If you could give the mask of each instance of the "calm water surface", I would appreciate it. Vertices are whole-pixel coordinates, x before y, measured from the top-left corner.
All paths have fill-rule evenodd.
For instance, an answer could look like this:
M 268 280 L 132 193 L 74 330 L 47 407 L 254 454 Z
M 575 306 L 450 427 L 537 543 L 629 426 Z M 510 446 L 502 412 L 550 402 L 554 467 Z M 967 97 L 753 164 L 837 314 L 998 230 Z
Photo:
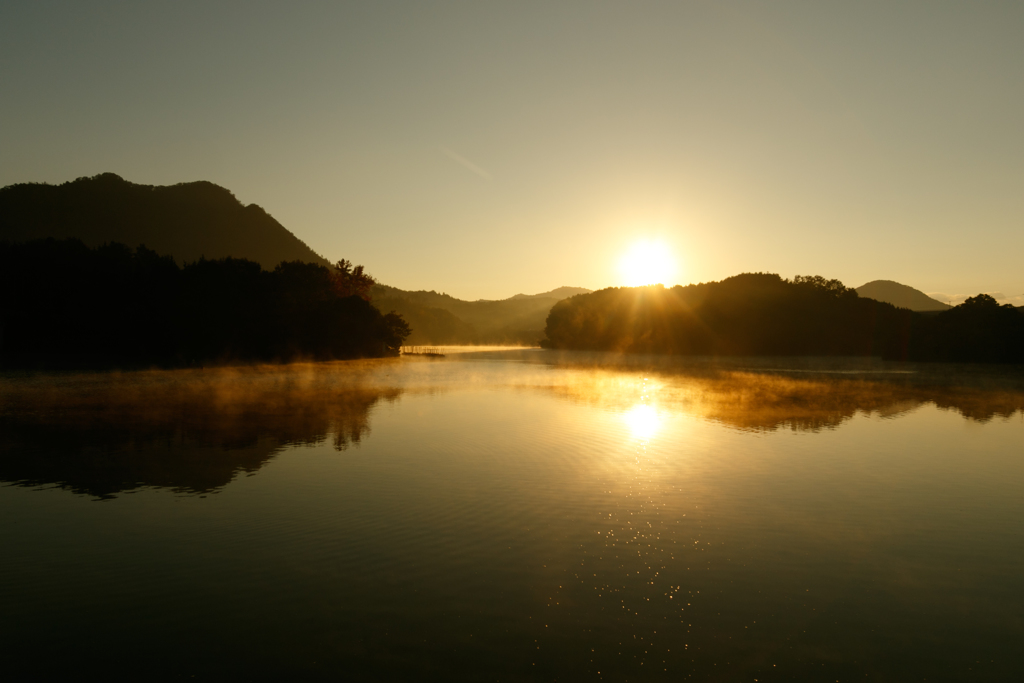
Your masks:
M 763 360 L 669 363 L 533 351 L 451 354 L 446 358 L 124 374 L 3 376 L 0 390 L 0 647 L 5 680 L 52 680 L 80 676 L 125 680 L 390 680 L 1009 681 L 1024 676 L 1024 386 L 1018 373 Z

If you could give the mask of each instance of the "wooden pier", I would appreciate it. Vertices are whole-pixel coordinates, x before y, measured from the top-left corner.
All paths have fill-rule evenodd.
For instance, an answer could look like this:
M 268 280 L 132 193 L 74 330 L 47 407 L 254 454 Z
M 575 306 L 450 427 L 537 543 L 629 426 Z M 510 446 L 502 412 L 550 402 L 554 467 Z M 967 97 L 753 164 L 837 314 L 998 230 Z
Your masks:
M 402 355 L 411 355 L 437 357 L 446 357 L 439 347 L 415 346 L 402 346 L 400 349 Z

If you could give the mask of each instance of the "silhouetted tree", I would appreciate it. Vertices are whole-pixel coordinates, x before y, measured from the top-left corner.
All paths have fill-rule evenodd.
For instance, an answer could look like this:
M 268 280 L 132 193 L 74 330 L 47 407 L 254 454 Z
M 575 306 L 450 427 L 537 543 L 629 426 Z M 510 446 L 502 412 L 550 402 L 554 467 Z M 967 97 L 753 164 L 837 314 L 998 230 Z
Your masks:
M 371 289 L 376 284 L 376 280 L 364 272 L 364 267 L 360 265 L 354 266 L 350 261 L 343 259 L 337 262 L 331 275 L 335 291 L 340 296 L 358 296 L 367 301 L 371 300 Z

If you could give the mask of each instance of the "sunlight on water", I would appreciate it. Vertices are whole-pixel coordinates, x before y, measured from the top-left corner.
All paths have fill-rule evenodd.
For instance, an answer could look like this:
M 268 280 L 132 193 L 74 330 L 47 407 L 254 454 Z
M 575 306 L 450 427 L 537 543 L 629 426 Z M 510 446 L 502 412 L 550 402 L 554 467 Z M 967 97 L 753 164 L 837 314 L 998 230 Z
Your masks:
M 986 661 L 985 681 L 1014 678 L 1024 605 L 1024 504 L 1018 492 L 1024 479 L 1024 390 L 1006 374 L 935 375 L 905 368 L 846 374 L 747 361 L 636 366 L 636 360 L 509 350 L 389 361 L 98 375 L 0 377 L 0 518 L 6 562 L 0 564 L 1 631 L 17 678 L 61 678 L 76 664 L 97 666 L 113 641 L 127 667 L 174 648 L 166 677 L 442 680 L 733 680 L 964 679 Z M 53 642 L 67 655 L 48 657 Z
M 657 412 L 654 408 L 649 405 L 642 404 L 634 407 L 627 412 L 624 417 L 631 430 L 633 436 L 644 441 L 649 441 L 656 433 L 660 424 Z

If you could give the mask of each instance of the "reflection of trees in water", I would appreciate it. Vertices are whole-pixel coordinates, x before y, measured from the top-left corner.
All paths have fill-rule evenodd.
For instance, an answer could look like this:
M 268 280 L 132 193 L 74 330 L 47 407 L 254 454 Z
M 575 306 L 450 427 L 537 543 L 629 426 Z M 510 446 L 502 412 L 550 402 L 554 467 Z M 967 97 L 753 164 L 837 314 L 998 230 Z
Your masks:
M 0 380 L 0 481 L 22 486 L 54 485 L 104 498 L 147 485 L 194 493 L 216 491 L 241 473 L 255 473 L 285 445 L 322 443 L 329 438 L 341 451 L 368 436 L 370 411 L 382 400 L 393 401 L 404 392 L 431 394 L 462 387 L 492 385 L 546 388 L 573 402 L 624 412 L 642 404 L 660 410 L 691 414 L 739 429 L 814 431 L 836 427 L 859 413 L 895 418 L 926 404 L 958 412 L 971 421 L 983 422 L 1024 411 L 1024 381 L 991 373 L 919 373 L 887 375 L 868 370 L 859 374 L 831 374 L 803 366 L 798 373 L 750 363 L 744 369 L 726 365 L 638 367 L 635 357 L 629 365 L 616 367 L 588 362 L 566 362 L 567 355 L 554 356 L 558 372 L 535 365 L 501 366 L 493 376 L 431 363 L 372 361 L 228 369 L 8 377 Z M 387 388 L 381 386 L 382 375 L 395 374 Z
M 954 411 L 973 421 L 986 422 L 997 417 L 1007 418 L 1024 409 L 1024 387 L 1019 380 L 1000 378 L 993 374 L 964 375 L 913 373 L 875 376 L 816 373 L 788 373 L 784 371 L 745 371 L 715 368 L 665 369 L 623 372 L 619 369 L 589 369 L 569 374 L 568 383 L 552 387 L 556 393 L 574 401 L 615 410 L 627 410 L 637 404 L 642 387 L 646 387 L 648 403 L 662 410 L 683 412 L 745 430 L 771 430 L 817 431 L 836 427 L 859 413 L 887 418 L 903 415 L 927 404 Z
M 330 365 L 220 370 L 58 376 L 5 380 L 0 415 L 0 480 L 22 486 L 54 485 L 104 498 L 139 487 L 166 487 L 180 492 L 205 493 L 224 486 L 240 473 L 254 473 L 286 445 L 322 443 L 330 436 L 336 449 L 343 450 L 363 439 L 370 431 L 369 412 L 381 400 L 394 401 L 402 391 L 382 388 L 365 381 L 373 364 L 344 364 L 342 372 L 332 372 Z

